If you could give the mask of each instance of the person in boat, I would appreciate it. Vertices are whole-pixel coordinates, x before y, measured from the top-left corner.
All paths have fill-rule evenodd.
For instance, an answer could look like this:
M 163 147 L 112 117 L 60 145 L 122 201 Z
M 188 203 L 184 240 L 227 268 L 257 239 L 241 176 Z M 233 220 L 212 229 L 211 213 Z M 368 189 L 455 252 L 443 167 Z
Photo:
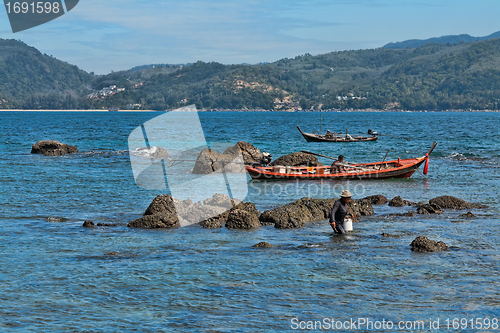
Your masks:
M 344 190 L 341 195 L 340 199 L 336 201 L 331 211 L 329 222 L 330 225 L 336 234 L 345 234 L 346 232 L 344 226 L 344 221 L 349 212 L 348 205 L 352 196 L 349 190 Z M 351 212 L 350 216 L 354 222 L 354 215 Z
M 330 168 L 330 173 L 342 173 L 346 172 L 344 165 L 343 166 L 344 157 L 343 155 L 339 155 L 337 160 L 335 160 L 332 164 Z
M 333 135 L 330 130 L 327 130 L 326 134 L 325 135 L 326 138 L 332 138 L 333 136 Z

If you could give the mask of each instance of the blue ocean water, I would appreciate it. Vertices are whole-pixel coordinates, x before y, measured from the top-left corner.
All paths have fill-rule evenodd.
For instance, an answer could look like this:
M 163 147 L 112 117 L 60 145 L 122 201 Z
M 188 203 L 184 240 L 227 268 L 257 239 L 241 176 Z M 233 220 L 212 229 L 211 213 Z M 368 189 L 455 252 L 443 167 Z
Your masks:
M 425 201 L 440 195 L 451 195 L 473 202 L 481 202 L 491 208 L 473 211 L 477 218 L 458 218 L 465 211 L 447 211 L 443 214 L 398 218 L 385 215 L 415 209 L 375 206 L 376 215 L 356 223 L 354 233 L 346 237 L 334 237 L 327 222 L 308 223 L 304 229 L 281 230 L 266 226 L 254 231 L 208 230 L 197 225 L 171 230 L 139 230 L 126 228 L 128 222 L 141 216 L 153 198 L 163 191 L 140 189 L 134 182 L 128 151 L 127 139 L 131 131 L 160 113 L 2 112 L 0 116 L 0 289 L 0 331 L 35 332 L 85 331 L 90 332 L 138 331 L 143 332 L 257 332 L 292 331 L 292 318 L 304 321 L 331 318 L 342 320 L 363 317 L 379 320 L 403 321 L 449 319 L 500 318 L 500 306 L 498 269 L 500 262 L 499 192 L 500 188 L 500 113 L 464 112 L 334 112 L 322 114 L 322 129 L 364 134 L 369 128 L 384 134 L 411 137 L 410 141 L 392 137 L 381 137 L 378 142 L 346 144 L 307 143 L 296 129 L 296 124 L 309 133 L 319 129 L 319 113 L 217 112 L 199 113 L 208 142 L 229 142 L 246 141 L 277 156 L 305 149 L 330 156 L 344 155 L 349 162 L 366 162 L 382 160 L 387 151 L 390 159 L 423 156 L 434 140 L 439 142 L 431 157 L 428 178 L 416 172 L 412 178 L 320 183 L 313 181 L 302 183 L 249 181 L 250 189 L 246 201 L 254 202 L 261 211 L 305 197 L 337 197 L 342 189 L 349 188 L 357 198 L 381 193 L 390 199 L 397 196 L 413 201 Z M 51 139 L 78 146 L 80 154 L 60 157 L 30 155 L 31 146 L 37 141 Z M 447 252 L 428 254 L 410 252 L 409 243 L 418 235 L 443 241 L 451 247 Z M 118 227 L 81 228 L 84 220 L 118 224 Z M 275 246 L 269 249 L 255 249 L 250 246 L 264 240 Z M 381 232 L 395 234 L 395 238 L 383 238 Z

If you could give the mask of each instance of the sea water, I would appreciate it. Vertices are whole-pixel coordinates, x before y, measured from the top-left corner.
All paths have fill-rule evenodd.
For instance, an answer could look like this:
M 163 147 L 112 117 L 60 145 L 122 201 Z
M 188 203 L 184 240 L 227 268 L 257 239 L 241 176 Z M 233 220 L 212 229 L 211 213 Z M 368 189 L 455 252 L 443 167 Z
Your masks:
M 164 191 L 142 189 L 135 184 L 129 157 L 127 139 L 132 130 L 161 113 L 1 112 L 0 120 L 0 331 L 11 332 L 114 332 L 123 331 L 156 332 L 264 332 L 293 331 L 297 324 L 331 319 L 343 321 L 360 318 L 376 321 L 408 322 L 424 321 L 427 329 L 430 321 L 440 319 L 441 330 L 446 330 L 446 319 L 500 318 L 500 225 L 500 164 L 499 113 L 467 112 L 330 112 L 322 114 L 322 129 L 360 135 L 370 129 L 389 136 L 381 136 L 377 142 L 333 144 L 329 143 L 307 143 L 296 129 L 297 124 L 306 132 L 319 131 L 319 113 L 217 112 L 199 113 L 207 142 L 231 142 L 246 141 L 277 157 L 304 149 L 333 157 L 342 154 L 350 162 L 382 161 L 388 150 L 387 159 L 423 157 L 434 140 L 439 143 L 431 156 L 428 177 L 416 172 L 411 179 L 339 181 L 269 182 L 248 180 L 249 192 L 245 200 L 255 203 L 261 211 L 292 202 L 305 196 L 316 198 L 338 197 L 343 189 L 350 189 L 356 198 L 377 194 L 414 201 L 426 201 L 439 195 L 449 195 L 490 206 L 483 210 L 473 210 L 475 218 L 460 218 L 465 211 L 446 211 L 442 215 L 388 216 L 416 209 L 411 207 L 374 206 L 375 215 L 354 224 L 354 230 L 348 237 L 334 236 L 326 221 L 307 223 L 304 229 L 280 230 L 270 226 L 248 231 L 222 229 L 210 230 L 197 225 L 170 230 L 128 229 L 127 223 L 141 216 L 153 198 Z M 30 154 L 31 146 L 38 141 L 49 139 L 76 145 L 81 153 L 59 157 L 48 157 Z M 408 244 L 419 235 L 448 243 L 449 251 L 438 253 L 414 253 Z M 81 228 L 84 220 L 118 224 L 114 227 Z M 260 241 L 270 242 L 274 247 L 266 249 L 251 248 Z M 469 323 L 461 331 L 472 330 Z M 382 237 L 382 232 L 396 237 Z M 332 161 L 320 158 L 325 165 Z

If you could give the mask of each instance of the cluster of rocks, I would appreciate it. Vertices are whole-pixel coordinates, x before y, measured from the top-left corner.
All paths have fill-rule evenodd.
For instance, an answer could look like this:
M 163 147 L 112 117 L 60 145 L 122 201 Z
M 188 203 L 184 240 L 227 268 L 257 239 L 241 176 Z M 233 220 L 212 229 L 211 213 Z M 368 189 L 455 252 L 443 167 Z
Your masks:
M 64 144 L 58 141 L 52 140 L 46 140 L 44 141 L 40 141 L 33 145 L 31 151 L 32 154 L 42 154 L 46 156 L 60 156 L 68 154 L 78 153 L 78 148 L 75 146 Z
M 146 210 L 144 216 L 129 223 L 127 227 L 138 228 L 169 228 L 192 224 L 200 222 L 202 227 L 212 229 L 225 227 L 229 229 L 249 229 L 258 228 L 264 225 L 272 225 L 279 229 L 303 228 L 307 222 L 313 222 L 328 219 L 336 199 L 318 199 L 304 198 L 281 207 L 277 207 L 260 213 L 253 203 L 232 201 L 228 196 L 217 194 L 201 203 L 193 203 L 189 200 L 181 201 L 173 198 L 169 195 L 161 195 L 155 198 Z M 355 221 L 359 221 L 362 216 L 369 216 L 375 214 L 371 202 L 380 202 L 380 198 L 367 198 L 350 201 L 349 206 L 355 217 Z
M 149 206 L 142 217 L 129 223 L 127 227 L 136 228 L 169 228 L 198 223 L 214 216 L 218 216 L 237 206 L 236 202 L 227 196 L 220 194 L 215 194 L 214 196 L 203 201 L 194 203 L 190 200 L 186 200 L 182 201 L 174 198 L 169 195 L 161 195 L 156 197 Z
M 222 153 L 207 148 L 201 151 L 198 156 L 192 172 L 194 174 L 206 174 L 222 172 L 236 173 L 241 172 L 245 172 L 245 166 L 251 165 L 260 164 L 262 157 L 262 153 L 258 148 L 247 142 L 241 141 L 235 145 L 227 149 Z M 318 161 L 317 157 L 310 154 L 299 152 L 296 152 L 280 157 L 271 163 L 270 166 L 289 166 L 293 167 L 304 166 L 322 166 L 323 164 Z
M 431 199 L 428 203 L 420 202 L 417 203 L 402 199 L 400 196 L 398 196 L 389 201 L 389 206 L 397 207 L 412 206 L 416 207 L 416 214 L 441 214 L 445 211 L 443 209 L 459 210 L 472 209 L 481 209 L 488 208 L 487 206 L 477 203 L 470 203 L 464 200 L 451 196 L 441 196 Z M 414 212 L 408 212 L 403 214 L 391 214 L 391 216 L 414 216 Z M 474 216 L 470 211 L 468 214 L 463 214 L 459 216 L 463 217 L 472 217 Z

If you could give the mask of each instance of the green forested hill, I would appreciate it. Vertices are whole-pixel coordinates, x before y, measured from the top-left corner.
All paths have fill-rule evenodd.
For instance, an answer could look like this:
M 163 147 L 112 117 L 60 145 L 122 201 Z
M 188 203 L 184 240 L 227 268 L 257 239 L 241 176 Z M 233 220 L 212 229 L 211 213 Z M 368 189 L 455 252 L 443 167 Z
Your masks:
M 34 108 L 69 108 L 76 107 L 75 98 L 82 95 L 86 86 L 92 82 L 94 76 L 81 70 L 76 66 L 63 62 L 47 55 L 42 54 L 36 49 L 16 40 L 6 40 L 0 39 L 0 97 L 2 101 L 0 108 L 17 108 L 30 106 Z M 9 102 L 3 102 L 4 98 Z
M 54 98 L 53 105 L 58 101 L 62 108 L 99 108 L 118 107 L 124 109 L 131 105 L 143 109 L 166 110 L 194 103 L 201 109 L 261 109 L 270 110 L 327 109 L 399 109 L 412 110 L 483 109 L 497 109 L 500 96 L 500 38 L 455 45 L 429 44 L 417 48 L 395 49 L 382 48 L 378 49 L 336 52 L 315 56 L 308 54 L 267 64 L 251 65 L 227 65 L 198 62 L 187 66 L 165 65 L 154 68 L 146 67 L 99 76 L 88 74 L 70 65 L 41 54 L 36 50 L 16 41 L 0 41 L 0 74 L 9 73 L 8 79 L 0 84 L 0 97 L 9 96 L 18 105 L 25 108 L 46 108 L 47 99 Z M 96 91 L 115 85 L 126 90 L 103 96 L 86 97 L 91 91 L 85 88 L 90 85 Z M 13 50 L 4 53 L 4 43 L 12 43 Z M 23 56 L 12 56 L 16 48 Z

